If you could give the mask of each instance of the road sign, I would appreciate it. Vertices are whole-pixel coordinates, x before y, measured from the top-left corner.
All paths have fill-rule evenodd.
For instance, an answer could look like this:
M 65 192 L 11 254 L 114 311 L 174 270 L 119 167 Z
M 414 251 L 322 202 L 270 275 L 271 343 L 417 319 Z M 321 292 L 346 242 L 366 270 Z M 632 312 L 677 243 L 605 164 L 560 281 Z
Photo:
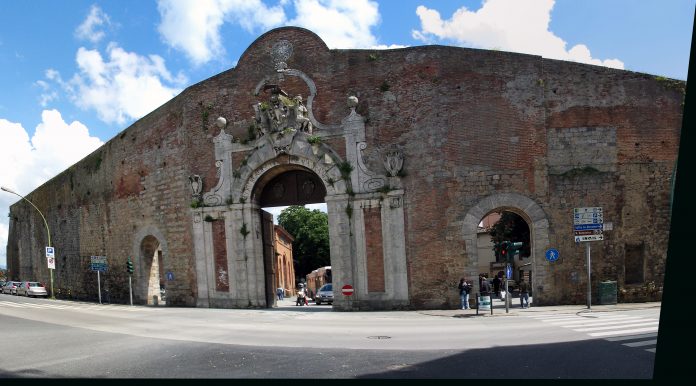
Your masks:
M 53 257 L 47 257 L 47 265 L 49 269 L 55 269 L 55 258 Z
M 105 272 L 109 269 L 108 268 L 107 260 L 106 256 L 91 256 L 91 261 L 90 268 L 92 271 Z
M 574 208 L 573 216 L 574 224 L 574 239 L 576 243 L 590 241 L 599 241 L 603 240 L 603 231 L 604 227 L 603 220 L 603 212 L 602 207 L 584 207 L 580 208 Z
M 46 252 L 46 257 L 49 258 L 54 258 L 55 256 L 55 251 L 54 247 L 47 247 L 45 248 Z
M 512 268 L 510 264 L 507 264 L 506 267 L 506 276 L 507 278 L 511 278 L 512 276 Z
M 354 290 L 352 286 L 350 285 L 344 285 L 342 288 L 342 294 L 345 296 L 350 296 L 353 294 Z
M 551 248 L 552 249 L 548 249 L 545 254 L 546 259 L 550 262 L 554 262 L 558 260 L 559 258 L 559 253 L 557 249 Z
M 174 280 L 174 275 L 171 271 L 167 271 L 169 272 L 166 272 L 166 278 L 169 282 L 170 281 Z

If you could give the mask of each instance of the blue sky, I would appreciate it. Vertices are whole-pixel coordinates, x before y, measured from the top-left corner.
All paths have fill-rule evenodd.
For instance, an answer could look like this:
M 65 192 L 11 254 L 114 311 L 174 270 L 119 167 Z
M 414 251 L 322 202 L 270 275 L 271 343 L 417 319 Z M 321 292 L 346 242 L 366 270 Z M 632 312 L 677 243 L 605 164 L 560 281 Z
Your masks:
M 273 28 L 288 25 L 304 26 L 321 36 L 330 48 L 392 48 L 430 44 L 438 44 L 529 53 L 557 59 L 578 61 L 686 80 L 696 0 L 649 1 L 645 0 L 439 0 L 372 1 L 368 0 L 220 0 L 172 1 L 122 0 L 102 1 L 64 0 L 0 1 L 0 166 L 0 184 L 25 195 L 91 152 L 133 123 L 189 86 L 234 66 L 244 50 L 261 34 Z M 4 265 L 8 225 L 6 216 L 0 216 L 0 266 Z M 19 198 L 0 191 L 0 208 L 7 208 Z

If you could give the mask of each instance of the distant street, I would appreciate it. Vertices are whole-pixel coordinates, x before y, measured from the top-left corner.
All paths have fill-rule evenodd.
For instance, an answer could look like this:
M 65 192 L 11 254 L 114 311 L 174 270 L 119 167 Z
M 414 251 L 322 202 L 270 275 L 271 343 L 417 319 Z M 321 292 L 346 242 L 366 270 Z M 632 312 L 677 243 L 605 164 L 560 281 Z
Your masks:
M 206 378 L 532 378 L 558 379 L 617 378 L 645 379 L 652 378 L 659 306 L 609 312 L 598 311 L 586 312 L 580 307 L 549 311 L 534 307 L 508 314 L 476 315 L 474 310 L 371 312 L 334 312 L 329 305 L 297 307 L 287 300 L 278 308 L 266 310 L 234 310 L 113 305 L 49 300 L 0 295 L 0 318 L 4 347 L 11 347 L 14 355 L 3 355 L 0 361 L 0 377 Z

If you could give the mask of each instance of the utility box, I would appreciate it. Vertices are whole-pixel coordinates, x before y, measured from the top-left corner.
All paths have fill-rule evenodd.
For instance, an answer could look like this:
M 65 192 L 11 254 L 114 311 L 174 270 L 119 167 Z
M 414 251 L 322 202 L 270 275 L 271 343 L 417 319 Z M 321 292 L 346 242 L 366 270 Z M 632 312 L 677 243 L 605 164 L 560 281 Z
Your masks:
M 617 281 L 604 281 L 599 283 L 599 304 L 617 304 Z

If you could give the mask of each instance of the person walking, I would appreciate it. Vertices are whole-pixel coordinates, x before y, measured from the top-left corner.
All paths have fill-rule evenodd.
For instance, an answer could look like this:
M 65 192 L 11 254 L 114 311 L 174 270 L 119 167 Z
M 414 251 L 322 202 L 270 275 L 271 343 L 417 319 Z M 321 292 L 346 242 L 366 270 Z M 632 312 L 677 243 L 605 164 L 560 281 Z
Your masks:
M 525 278 L 521 278 L 519 283 L 520 299 L 521 307 L 524 308 L 528 308 L 529 306 L 529 287 L 528 283 L 523 279 Z
M 499 298 L 500 298 L 501 290 L 501 284 L 502 280 L 500 279 L 499 275 L 496 275 L 493 280 L 493 289 L 496 297 Z
M 490 295 L 491 290 L 491 286 L 486 276 L 485 275 L 481 277 L 481 281 L 480 292 L 482 296 L 486 296 Z
M 276 289 L 278 300 L 283 300 L 284 298 L 284 289 L 280 287 Z
M 461 278 L 458 287 L 460 294 L 461 305 L 462 309 L 469 309 L 469 294 L 471 289 L 471 285 L 470 284 L 466 282 L 464 278 Z

